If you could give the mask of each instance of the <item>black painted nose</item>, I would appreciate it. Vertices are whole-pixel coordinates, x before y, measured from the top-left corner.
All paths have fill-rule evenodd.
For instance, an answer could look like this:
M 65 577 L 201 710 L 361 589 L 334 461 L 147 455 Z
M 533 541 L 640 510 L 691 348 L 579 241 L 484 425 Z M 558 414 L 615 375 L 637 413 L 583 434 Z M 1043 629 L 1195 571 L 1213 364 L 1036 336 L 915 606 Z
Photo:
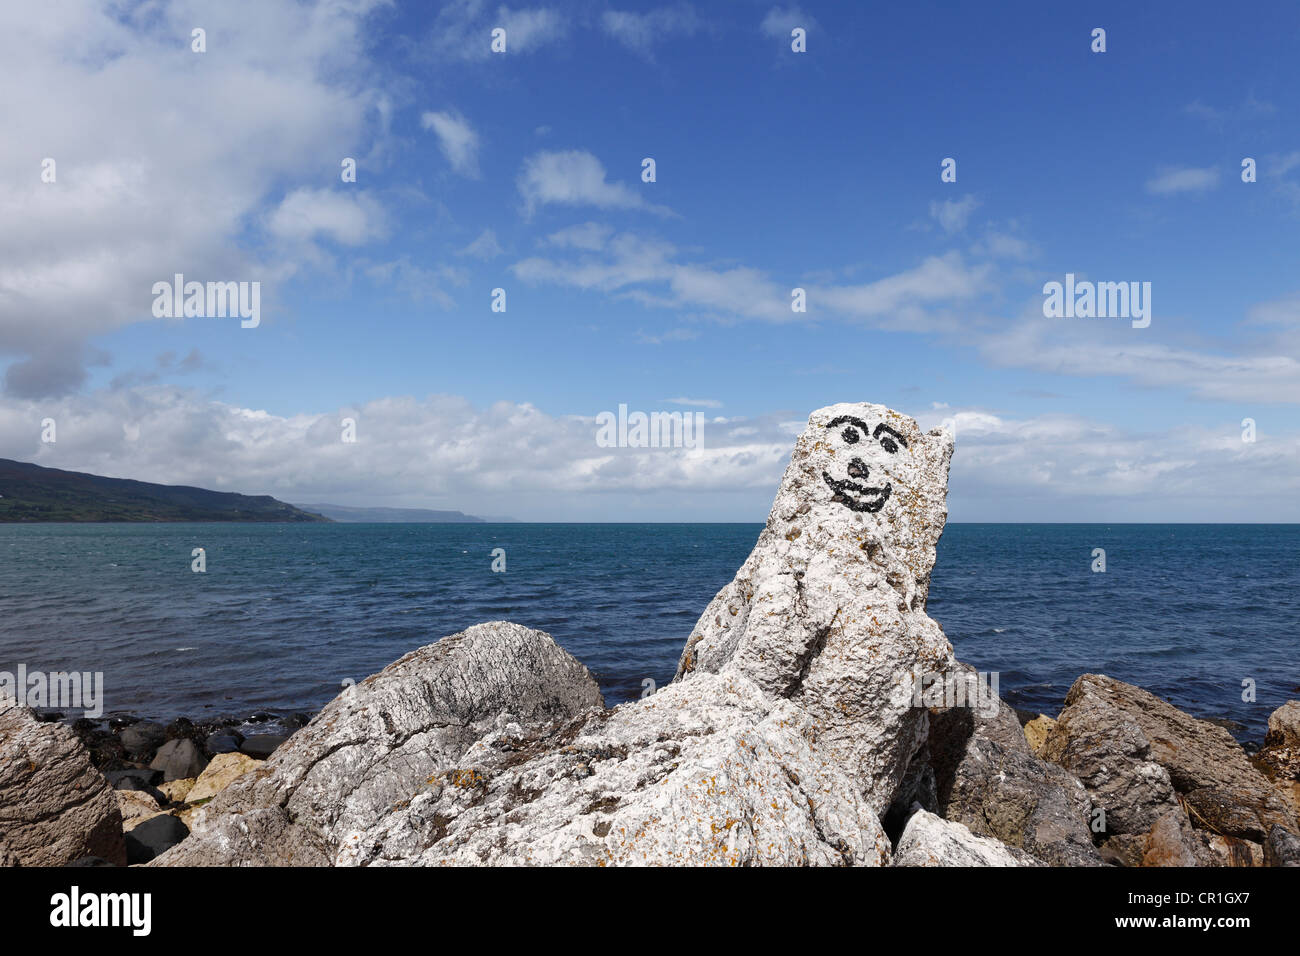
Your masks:
M 868 467 L 860 457 L 855 457 L 850 460 L 847 469 L 848 475 L 853 478 L 866 479 L 868 476 Z

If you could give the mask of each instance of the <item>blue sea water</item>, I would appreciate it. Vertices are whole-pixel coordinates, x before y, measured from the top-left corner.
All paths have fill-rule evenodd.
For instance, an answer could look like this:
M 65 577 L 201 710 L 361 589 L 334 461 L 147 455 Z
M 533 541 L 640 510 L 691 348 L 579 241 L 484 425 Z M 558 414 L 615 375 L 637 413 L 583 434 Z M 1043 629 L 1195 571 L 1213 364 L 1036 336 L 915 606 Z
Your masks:
M 610 705 L 639 696 L 647 678 L 660 685 L 671 679 L 682 645 L 708 601 L 744 561 L 761 529 L 759 524 L 232 524 L 0 525 L 0 669 L 102 671 L 107 709 L 157 718 L 239 716 L 258 710 L 314 710 L 336 695 L 344 679 L 361 680 L 410 650 L 477 622 L 504 618 L 547 631 L 595 673 Z M 1288 697 L 1300 697 L 1300 525 L 1046 525 L 950 524 L 940 542 L 929 605 L 962 660 L 999 675 L 1003 696 L 1018 707 L 1056 714 L 1071 683 L 1081 672 L 1101 672 L 1140 685 L 1196 715 L 1239 721 L 1241 739 L 1262 738 L 1268 714 Z M 206 573 L 191 572 L 191 550 L 206 550 Z M 1092 572 L 1093 548 L 1105 548 L 1106 572 Z M 491 571 L 495 547 L 506 550 L 506 573 Z M 1244 679 L 1257 684 L 1257 701 L 1242 700 Z

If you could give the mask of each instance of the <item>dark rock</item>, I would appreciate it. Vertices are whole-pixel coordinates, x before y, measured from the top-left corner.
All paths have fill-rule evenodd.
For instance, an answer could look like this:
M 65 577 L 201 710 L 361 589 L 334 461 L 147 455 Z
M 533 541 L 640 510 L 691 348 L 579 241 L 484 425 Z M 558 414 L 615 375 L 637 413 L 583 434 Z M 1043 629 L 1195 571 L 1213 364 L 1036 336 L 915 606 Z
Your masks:
M 166 729 L 163 725 L 152 722 L 140 722 L 123 729 L 119 735 L 125 752 L 134 759 L 144 761 L 151 759 L 160 745 L 166 741 Z
M 132 715 L 113 715 L 108 718 L 108 724 L 110 729 L 119 730 L 140 722 L 140 718 Z
M 184 840 L 189 834 L 189 829 L 180 819 L 169 814 L 161 814 L 145 821 L 135 827 L 125 835 L 128 863 L 133 865 L 147 862 Z
M 242 735 L 234 731 L 219 731 L 209 735 L 205 740 L 204 749 L 210 757 L 221 753 L 238 752 L 245 739 Z
M 207 759 L 201 754 L 197 745 L 187 737 L 168 741 L 158 751 L 156 756 L 150 765 L 151 769 L 162 771 L 164 782 L 197 777 L 208 763 Z
M 1144 690 L 1102 675 L 1085 674 L 1076 681 L 1066 698 L 1066 705 L 1044 746 L 1043 754 L 1080 778 L 1096 804 L 1105 809 L 1108 834 L 1147 834 L 1168 811 L 1184 805 L 1193 825 L 1224 835 L 1262 843 L 1269 826 L 1294 821 L 1296 809 L 1259 773 L 1226 730 L 1190 716 Z
M 1264 854 L 1265 866 L 1274 867 L 1300 867 L 1300 838 L 1283 826 L 1274 825 L 1271 829 L 1264 845 Z
M 101 857 L 93 856 L 85 856 L 65 864 L 66 867 L 113 867 L 117 865 Z
M 60 721 L 65 718 L 65 713 L 58 711 L 43 710 L 36 713 L 36 716 L 39 721 L 45 723 L 51 723 Z
M 238 748 L 245 755 L 258 759 L 266 759 L 289 738 L 287 736 L 272 734 L 259 734 L 246 738 Z
M 122 770 L 105 772 L 104 776 L 115 790 L 152 790 L 155 786 L 163 781 L 163 774 L 158 770 L 133 768 Z
M 1037 758 L 1031 751 L 1014 711 L 986 688 L 989 713 L 983 714 L 975 707 L 929 708 L 928 763 L 933 770 L 938 813 L 947 820 L 962 823 L 978 836 L 991 837 L 1055 866 L 1096 866 L 1102 863 L 1089 826 L 1091 803 L 1081 784 L 1061 768 Z M 964 674 L 973 678 L 974 670 L 961 664 Z

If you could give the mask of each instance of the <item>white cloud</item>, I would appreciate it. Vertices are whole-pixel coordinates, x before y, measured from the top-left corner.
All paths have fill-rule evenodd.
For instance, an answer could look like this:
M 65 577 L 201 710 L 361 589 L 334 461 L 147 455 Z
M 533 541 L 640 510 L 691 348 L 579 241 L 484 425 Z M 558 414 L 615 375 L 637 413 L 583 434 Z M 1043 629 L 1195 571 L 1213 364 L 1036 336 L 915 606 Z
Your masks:
M 494 231 L 490 229 L 484 229 L 476 239 L 460 251 L 460 255 L 466 255 L 486 261 L 501 255 L 504 251 L 498 242 Z
M 669 209 L 646 202 L 637 192 L 620 183 L 607 182 L 605 169 L 595 155 L 585 151 L 542 151 L 526 159 L 518 179 L 518 188 L 525 202 L 526 212 L 530 215 L 540 206 L 550 204 L 588 205 L 609 209 L 633 209 L 649 211 L 661 215 L 671 215 Z
M 297 234 L 312 226 L 311 216 L 295 230 L 284 217 L 278 221 L 291 237 L 252 247 L 240 243 L 249 226 L 264 220 L 268 202 L 289 184 L 338 182 L 341 145 L 382 140 L 387 100 L 382 90 L 370 86 L 361 27 L 376 2 L 303 4 L 289 0 L 213 5 L 202 12 L 210 52 L 193 54 L 185 41 L 196 21 L 189 5 L 160 3 L 123 7 L 85 0 L 66 0 L 57 15 L 33 16 L 12 4 L 0 5 L 0 62 L 24 80 L 24 95 L 8 97 L 0 146 L 0 208 L 5 209 L 0 251 L 0 353 L 17 360 L 6 373 L 6 386 L 26 394 L 52 394 L 79 386 L 96 354 L 84 345 L 93 336 L 151 317 L 152 284 L 179 271 L 194 279 L 262 281 L 264 303 L 274 294 L 273 284 L 306 262 Z M 323 218 L 315 224 L 341 241 L 374 233 L 375 200 L 357 199 L 356 213 Z M 57 162 L 57 183 L 41 183 L 39 162 L 46 155 Z
M 422 114 L 421 124 L 424 129 L 433 131 L 438 139 L 441 150 L 454 170 L 462 175 L 472 178 L 479 178 L 478 161 L 479 137 L 465 118 L 455 111 L 430 112 Z
M 818 26 L 816 20 L 797 6 L 788 7 L 771 7 L 760 24 L 760 31 L 767 36 L 790 42 L 791 32 L 797 26 L 805 29 L 810 36 Z
M 556 9 L 544 7 L 513 10 L 504 5 L 494 6 L 484 0 L 453 0 L 442 7 L 429 35 L 428 46 L 440 62 L 455 61 L 484 60 L 494 55 L 491 50 L 492 31 L 499 27 L 506 30 L 507 49 L 505 55 L 530 53 L 565 38 L 569 27 Z
M 678 34 L 690 36 L 702 28 L 702 23 L 692 7 L 685 3 L 670 7 L 658 8 L 643 14 L 621 11 L 605 11 L 600 21 L 605 32 L 628 48 L 648 58 L 655 43 L 670 35 Z
M 327 189 L 314 190 L 303 188 L 290 193 L 268 217 L 267 226 L 270 233 L 281 239 L 306 243 L 322 236 L 351 247 L 386 235 L 385 214 L 379 202 L 364 192 L 350 193 Z
M 1162 169 L 1146 183 L 1147 191 L 1157 195 L 1167 195 L 1181 193 L 1195 193 L 1204 192 L 1217 185 L 1219 174 L 1217 168 L 1167 167 Z
M 971 214 L 980 204 L 979 200 L 973 195 L 968 194 L 959 200 L 931 201 L 929 208 L 930 216 L 938 222 L 945 233 L 950 235 L 964 230 Z

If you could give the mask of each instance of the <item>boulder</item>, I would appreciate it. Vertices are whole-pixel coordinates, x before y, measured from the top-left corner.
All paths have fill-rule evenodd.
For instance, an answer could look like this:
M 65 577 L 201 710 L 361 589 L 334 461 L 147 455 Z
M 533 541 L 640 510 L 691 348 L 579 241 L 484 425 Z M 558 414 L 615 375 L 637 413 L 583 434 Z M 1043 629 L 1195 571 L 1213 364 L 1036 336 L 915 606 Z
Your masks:
M 212 798 L 244 774 L 261 766 L 264 762 L 238 753 L 226 753 L 215 756 L 200 776 L 193 782 L 184 799 L 189 803 L 193 803 Z
M 142 762 L 152 759 L 156 751 L 168 739 L 165 725 L 153 722 L 137 722 L 121 730 L 119 738 L 127 755 Z
M 122 818 L 122 825 L 124 832 L 130 830 L 143 821 L 164 812 L 159 803 L 147 794 L 141 791 L 129 790 L 120 790 L 115 792 Z
M 197 777 L 208 763 L 192 739 L 186 738 L 171 739 L 161 746 L 150 765 L 150 769 L 162 771 L 164 782 Z
M 125 838 L 128 865 L 136 865 L 146 863 L 185 840 L 190 831 L 181 820 L 171 814 L 163 813 L 142 822 L 126 833 Z
M 1300 748 L 1300 700 L 1289 700 L 1270 715 L 1268 722 L 1268 730 L 1265 742 L 1266 746 Z
M 84 856 L 98 856 L 117 864 L 125 863 L 126 854 L 122 834 L 122 818 L 116 795 L 102 774 L 92 765 L 88 753 L 73 732 L 63 725 L 39 723 L 28 709 L 18 706 L 12 698 L 0 699 L 0 840 L 13 860 L 24 866 L 60 866 Z
M 587 670 L 543 633 L 504 621 L 478 625 L 414 651 L 337 697 L 260 766 L 228 786 L 193 816 L 194 833 L 153 865 L 330 865 L 348 833 L 371 827 L 391 809 L 412 797 L 434 774 L 456 766 L 463 753 L 505 715 L 531 727 L 567 721 L 588 710 L 604 708 L 599 689 Z
M 1106 815 L 1108 834 L 1147 834 L 1168 811 L 1183 806 L 1194 825 L 1219 834 L 1262 843 L 1270 826 L 1294 821 L 1295 809 L 1250 762 L 1245 753 L 1226 730 L 1190 716 L 1144 690 L 1103 675 L 1085 674 L 1076 681 L 1066 697 L 1066 704 L 1044 747 L 1044 754 L 1077 776 Z
M 996 840 L 978 836 L 961 824 L 948 821 L 918 807 L 908 820 L 895 852 L 891 865 L 897 867 L 990 867 L 1041 866 L 1042 864 L 1026 854 L 1006 846 Z
M 592 711 L 553 729 L 534 730 L 507 723 L 483 737 L 370 830 L 349 835 L 337 859 L 343 865 L 439 865 L 528 864 L 737 866 L 742 865 L 883 865 L 890 847 L 875 813 L 849 777 L 814 751 L 818 728 L 795 703 L 773 699 L 741 675 L 702 674 L 610 711 Z
M 1055 719 L 1046 715 L 1038 715 L 1023 725 L 1023 731 L 1031 751 L 1036 755 L 1041 756 L 1049 733 L 1056 723 Z
M 1264 845 L 1264 865 L 1271 867 L 1300 867 L 1300 838 L 1285 827 L 1279 825 L 1272 828 Z
M 942 429 L 923 434 L 913 420 L 878 404 L 837 404 L 814 412 L 796 443 L 763 532 L 744 565 L 708 606 L 688 639 L 675 678 L 685 683 L 702 674 L 744 677 L 775 700 L 791 700 L 818 725 L 817 752 L 846 773 L 878 814 L 895 799 L 911 759 L 925 740 L 925 710 L 916 704 L 914 691 L 927 676 L 947 672 L 953 663 L 951 646 L 925 609 L 936 546 L 946 519 L 945 495 L 953 438 Z
M 951 698 L 976 702 L 972 705 L 929 708 L 929 738 L 921 757 L 934 771 L 935 799 L 931 808 L 950 821 L 964 824 L 971 832 L 1023 850 L 1046 863 L 1063 866 L 1099 866 L 1102 862 L 1090 829 L 1092 804 L 1081 783 L 1060 767 L 1039 759 L 1031 750 L 1015 714 L 987 684 L 981 684 L 973 668 L 960 664 L 948 680 L 950 685 L 963 680 L 971 688 L 984 687 L 977 693 L 949 694 Z
M 158 789 L 167 802 L 182 802 L 186 800 L 188 795 L 195 785 L 197 778 L 185 778 L 161 784 Z
M 1176 808 L 1167 812 L 1159 818 L 1143 839 L 1141 865 L 1145 867 L 1165 867 L 1169 866 L 1192 867 L 1200 865 L 1200 859 L 1197 852 L 1199 845 L 1186 814 Z
M 204 747 L 208 755 L 214 757 L 219 754 L 237 752 L 245 739 L 241 734 L 232 730 L 222 730 L 210 734 L 206 739 Z
M 246 738 L 239 747 L 241 754 L 255 760 L 266 760 L 289 738 L 283 735 L 271 734 L 258 734 Z
M 137 768 L 130 769 L 105 771 L 104 775 L 106 779 L 115 790 L 122 790 L 154 791 L 157 785 L 162 782 L 163 775 L 160 771 Z

